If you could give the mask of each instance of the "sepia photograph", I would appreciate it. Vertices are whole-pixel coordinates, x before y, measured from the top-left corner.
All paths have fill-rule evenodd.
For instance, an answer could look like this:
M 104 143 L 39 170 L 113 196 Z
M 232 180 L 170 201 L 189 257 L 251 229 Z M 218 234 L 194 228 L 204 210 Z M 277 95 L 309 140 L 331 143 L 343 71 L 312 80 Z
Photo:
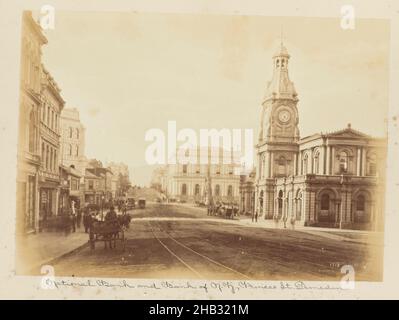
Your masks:
M 273 280 L 288 279 L 341 281 L 343 268 L 363 281 L 382 281 L 385 169 L 387 146 L 389 24 L 382 20 L 358 20 L 355 31 L 343 29 L 340 19 L 84 12 L 58 12 L 54 30 L 46 31 L 32 12 L 22 13 L 20 109 L 17 190 L 17 274 L 40 275 L 42 264 L 50 264 L 58 276 L 152 278 Z
M 5 72 L 0 82 L 5 94 L 1 120 L 3 160 L 2 200 L 0 260 L 4 258 L 0 272 L 9 295 L 51 299 L 172 299 L 291 299 L 355 298 L 390 295 L 395 291 L 398 211 L 396 195 L 399 187 L 398 147 L 399 113 L 395 89 L 399 72 L 397 60 L 398 45 L 394 7 L 337 3 L 312 8 L 311 3 L 270 5 L 240 4 L 181 4 L 170 5 L 117 1 L 113 4 L 95 2 L 80 7 L 63 0 L 31 5 L 16 4 L 14 10 L 4 11 L 1 27 L 10 46 L 3 51 Z M 158 304 L 148 314 L 168 315 Z M 237 312 L 248 312 L 244 305 L 237 305 Z

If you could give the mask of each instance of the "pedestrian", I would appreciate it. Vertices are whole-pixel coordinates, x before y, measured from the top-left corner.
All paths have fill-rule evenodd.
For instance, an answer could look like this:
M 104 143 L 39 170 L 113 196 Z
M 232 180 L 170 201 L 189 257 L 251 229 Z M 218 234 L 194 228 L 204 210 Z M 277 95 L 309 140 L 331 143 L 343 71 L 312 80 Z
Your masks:
M 255 216 L 255 221 L 257 224 L 258 216 L 258 212 L 256 209 Z
M 92 217 L 90 213 L 90 211 L 88 207 L 87 207 L 84 213 L 83 219 L 83 223 L 85 231 L 85 233 L 88 233 L 91 225 Z
M 76 223 L 77 221 L 76 216 L 75 201 L 72 200 L 71 203 L 71 220 L 72 228 L 72 232 L 76 232 Z
M 105 221 L 108 222 L 114 221 L 117 220 L 117 215 L 115 211 L 114 212 L 114 208 L 115 207 L 111 206 L 109 211 L 107 213 L 105 217 Z
M 77 211 L 77 227 L 79 230 L 81 225 L 82 219 L 82 213 L 80 207 Z

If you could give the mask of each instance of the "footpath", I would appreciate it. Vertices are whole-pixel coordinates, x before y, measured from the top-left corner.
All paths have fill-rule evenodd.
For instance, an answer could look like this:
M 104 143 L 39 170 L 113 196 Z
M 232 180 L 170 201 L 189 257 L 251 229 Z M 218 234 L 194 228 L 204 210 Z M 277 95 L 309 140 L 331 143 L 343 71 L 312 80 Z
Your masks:
M 49 264 L 53 261 L 82 249 L 87 245 L 89 237 L 87 233 L 85 233 L 83 227 L 82 227 L 73 232 L 68 233 L 62 232 L 48 232 L 46 231 L 34 234 L 29 234 L 18 240 L 17 261 L 17 274 L 37 273 L 43 265 Z

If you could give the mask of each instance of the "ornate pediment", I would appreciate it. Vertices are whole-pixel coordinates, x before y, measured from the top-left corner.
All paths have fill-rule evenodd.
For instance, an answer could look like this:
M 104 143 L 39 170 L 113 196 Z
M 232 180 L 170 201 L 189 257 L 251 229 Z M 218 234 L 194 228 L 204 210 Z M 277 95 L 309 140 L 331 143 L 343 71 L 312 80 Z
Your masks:
M 332 138 L 340 138 L 357 139 L 372 138 L 368 135 L 353 129 L 349 126 L 348 127 L 348 128 L 334 132 L 326 134 L 325 136 Z

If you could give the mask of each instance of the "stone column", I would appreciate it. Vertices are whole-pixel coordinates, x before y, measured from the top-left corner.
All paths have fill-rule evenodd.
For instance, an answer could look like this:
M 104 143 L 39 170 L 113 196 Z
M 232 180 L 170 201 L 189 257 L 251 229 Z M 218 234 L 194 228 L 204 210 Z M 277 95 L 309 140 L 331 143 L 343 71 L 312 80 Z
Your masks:
M 366 165 L 367 167 L 366 160 L 366 150 L 367 152 L 366 148 L 362 147 L 362 159 L 361 172 L 361 176 L 365 176 L 366 174 Z
M 361 149 L 359 148 L 357 148 L 357 153 L 356 170 L 356 175 L 359 176 L 361 175 Z
M 319 173 L 323 174 L 324 176 L 326 173 L 326 158 L 325 160 L 326 154 L 326 147 L 324 144 L 321 150 L 321 157 L 319 159 Z M 321 168 L 321 172 L 320 173 L 320 168 Z M 321 164 L 320 166 L 320 162 L 321 160 Z
M 311 154 L 311 159 L 309 159 L 310 161 L 310 173 L 312 174 L 316 173 L 314 171 L 314 151 L 315 153 L 314 147 L 311 151 L 310 156 Z
M 331 167 L 331 146 L 327 146 L 326 163 L 326 174 L 329 175 L 331 174 L 330 165 Z
M 298 174 L 297 170 L 298 162 L 297 164 L 298 160 L 298 157 L 296 152 L 294 155 L 294 166 L 293 175 L 297 176 L 296 175 Z
M 273 169 L 274 155 L 273 153 L 269 151 L 269 164 L 267 170 L 268 168 L 268 176 L 270 179 L 273 175 Z

